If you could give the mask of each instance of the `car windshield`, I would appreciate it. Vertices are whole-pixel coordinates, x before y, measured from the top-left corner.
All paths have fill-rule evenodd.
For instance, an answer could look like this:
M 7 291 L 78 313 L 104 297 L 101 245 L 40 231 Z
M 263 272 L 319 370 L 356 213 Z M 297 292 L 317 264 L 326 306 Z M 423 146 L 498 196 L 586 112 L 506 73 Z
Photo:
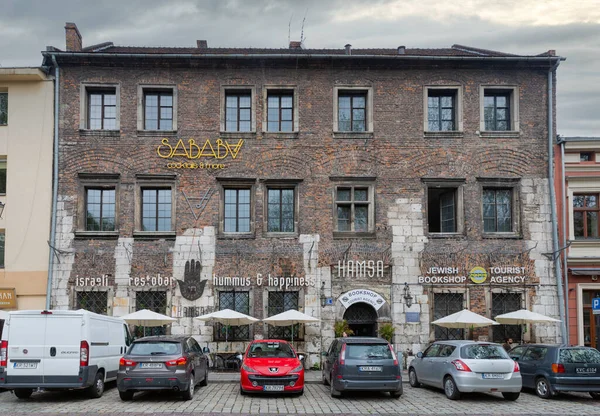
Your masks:
M 248 357 L 255 358 L 294 358 L 295 354 L 289 344 L 282 342 L 259 342 L 251 344 L 250 349 L 248 352 Z
M 565 349 L 561 349 L 559 355 L 559 361 L 566 364 L 573 363 L 587 363 L 600 364 L 600 353 L 596 349 L 588 348 L 567 348 Z
M 128 354 L 131 355 L 171 355 L 180 354 L 181 350 L 180 342 L 156 341 L 151 342 L 134 342 L 131 347 Z
M 349 342 L 346 346 L 346 355 L 347 359 L 393 359 L 392 352 L 387 344 L 350 344 Z
M 500 345 L 490 344 L 469 344 L 471 345 L 466 345 L 461 348 L 461 357 L 467 359 L 510 359 L 508 355 L 504 349 Z

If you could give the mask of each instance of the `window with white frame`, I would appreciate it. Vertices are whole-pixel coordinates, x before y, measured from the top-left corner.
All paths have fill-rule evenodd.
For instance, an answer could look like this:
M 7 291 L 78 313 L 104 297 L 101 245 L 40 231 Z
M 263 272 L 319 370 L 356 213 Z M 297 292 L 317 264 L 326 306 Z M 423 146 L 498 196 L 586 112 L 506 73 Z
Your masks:
M 425 131 L 434 133 L 439 132 L 453 132 L 462 131 L 462 87 L 432 86 L 425 87 L 426 99 L 426 113 Z
M 0 125 L 7 125 L 8 123 L 8 93 L 4 92 L 0 92 Z
M 374 206 L 374 185 L 365 183 L 343 183 L 335 186 L 334 193 L 334 232 L 342 234 L 353 234 L 370 233 L 374 232 L 374 223 L 375 219 Z
M 116 90 L 113 88 L 102 89 L 96 88 L 87 90 L 87 97 L 88 101 L 87 108 L 87 128 L 91 130 L 117 130 L 117 107 Z

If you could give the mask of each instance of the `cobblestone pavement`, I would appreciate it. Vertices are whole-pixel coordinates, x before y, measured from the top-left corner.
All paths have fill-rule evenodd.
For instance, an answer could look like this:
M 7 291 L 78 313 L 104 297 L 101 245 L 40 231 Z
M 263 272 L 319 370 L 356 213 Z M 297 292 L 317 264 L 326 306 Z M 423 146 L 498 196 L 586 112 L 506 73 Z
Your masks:
M 449 401 L 441 390 L 425 388 L 411 388 L 405 384 L 404 395 L 399 399 L 394 399 L 383 393 L 354 394 L 338 399 L 331 398 L 327 387 L 315 384 L 307 385 L 304 396 L 239 396 L 239 385 L 233 383 L 211 384 L 207 387 L 198 388 L 192 401 L 181 401 L 177 395 L 169 393 L 137 393 L 133 401 L 124 403 L 119 399 L 117 389 L 114 385 L 108 385 L 103 398 L 91 400 L 80 392 L 35 392 L 29 400 L 20 400 L 9 392 L 0 393 L 0 415 L 41 414 L 48 416 L 68 414 L 72 416 L 105 414 L 130 416 L 169 413 L 178 415 L 197 414 L 251 414 L 272 415 L 301 414 L 305 415 L 320 414 L 352 415 L 363 414 L 397 415 L 402 414 L 465 414 L 524 415 L 528 414 L 563 415 L 600 415 L 600 401 L 595 401 L 587 394 L 564 394 L 552 400 L 543 400 L 531 393 L 523 393 L 516 402 L 505 401 L 500 394 L 480 394 L 464 395 L 460 401 Z

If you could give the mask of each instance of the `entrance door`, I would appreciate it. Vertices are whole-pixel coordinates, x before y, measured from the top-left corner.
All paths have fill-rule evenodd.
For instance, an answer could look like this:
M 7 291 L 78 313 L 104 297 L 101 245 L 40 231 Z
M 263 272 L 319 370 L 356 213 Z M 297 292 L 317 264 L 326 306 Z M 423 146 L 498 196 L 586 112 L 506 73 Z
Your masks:
M 600 345 L 600 341 L 598 338 L 600 330 L 600 315 L 594 315 L 592 309 L 592 299 L 600 296 L 600 292 L 593 290 L 583 290 L 583 323 L 584 345 L 590 347 L 597 349 Z
M 354 303 L 345 312 L 343 317 L 348 323 L 350 328 L 353 332 L 353 336 L 361 336 L 372 337 L 376 336 L 376 329 L 377 313 L 371 305 L 364 303 Z

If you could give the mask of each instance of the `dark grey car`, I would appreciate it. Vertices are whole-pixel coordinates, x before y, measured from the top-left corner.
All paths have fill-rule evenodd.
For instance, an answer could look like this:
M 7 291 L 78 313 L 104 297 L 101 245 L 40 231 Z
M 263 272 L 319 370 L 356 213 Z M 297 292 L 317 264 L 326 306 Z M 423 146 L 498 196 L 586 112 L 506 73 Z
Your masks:
M 139 339 L 133 342 L 126 354 L 120 362 L 117 378 L 117 385 L 121 400 L 131 400 L 136 391 L 153 390 L 170 390 L 181 393 L 184 400 L 192 400 L 196 384 L 203 386 L 207 385 L 208 379 L 208 359 L 195 339 L 189 336 L 153 336 Z
M 549 398 L 557 395 L 561 392 L 588 392 L 595 399 L 600 399 L 600 352 L 593 348 L 581 346 L 570 347 L 566 345 L 550 344 L 528 344 L 512 348 L 509 352 L 509 356 L 519 363 L 524 388 L 533 388 L 538 396 L 544 398 Z
M 395 353 L 388 342 L 382 338 L 366 337 L 347 337 L 335 339 L 324 357 L 322 376 L 323 383 L 330 386 L 331 397 L 339 397 L 344 391 L 378 391 L 389 392 L 392 397 L 399 398 L 403 392 L 400 366 Z

